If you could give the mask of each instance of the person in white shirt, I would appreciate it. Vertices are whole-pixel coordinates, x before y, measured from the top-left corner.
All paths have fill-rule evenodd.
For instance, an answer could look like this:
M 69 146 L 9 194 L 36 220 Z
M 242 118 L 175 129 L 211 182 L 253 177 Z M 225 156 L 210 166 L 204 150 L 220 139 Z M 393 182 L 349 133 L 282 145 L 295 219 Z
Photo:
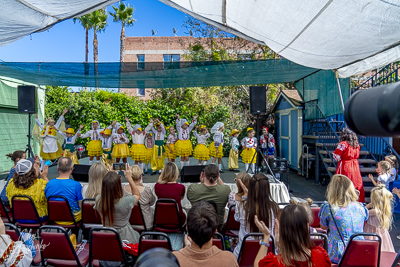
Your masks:
M 106 128 L 104 131 L 100 132 L 100 139 L 102 143 L 103 153 L 101 158 L 101 162 L 109 169 L 112 167 L 113 161 L 111 154 L 112 154 L 113 137 L 111 136 L 115 133 L 115 129 L 111 130 L 110 128 Z
M 139 124 L 135 124 L 132 128 L 130 121 L 126 116 L 125 121 L 126 119 L 126 124 L 129 134 L 131 134 L 132 141 L 132 145 L 130 149 L 131 155 L 131 159 L 135 161 L 135 165 L 136 164 L 143 169 L 144 169 L 143 162 L 146 158 L 146 148 L 144 144 L 144 141 L 146 132 L 142 130 L 142 128 Z
M 396 156 L 392 154 L 392 155 L 385 156 L 385 161 L 389 162 L 391 165 L 391 173 L 390 181 L 389 185 L 390 189 L 393 189 L 393 182 L 397 180 L 398 179 L 397 174 L 398 165 L 398 161 Z
M 74 164 L 79 164 L 78 158 L 76 154 L 75 147 L 75 142 L 81 129 L 84 127 L 81 124 L 76 134 L 73 128 L 68 128 L 65 132 L 65 133 L 59 130 L 58 132 L 64 137 L 65 143 L 65 148 L 63 154 L 64 157 L 70 157 Z
M 193 118 L 192 122 L 189 125 L 189 122 L 185 119 L 181 119 L 179 114 L 176 114 L 177 118 L 176 123 L 176 127 L 178 134 L 178 140 L 175 145 L 176 155 L 181 157 L 181 169 L 185 166 L 189 166 L 189 157 L 192 153 L 193 149 L 190 139 L 190 133 L 194 127 L 197 123 L 197 119 L 198 117 L 196 114 Z
M 210 152 L 206 145 L 206 141 L 210 136 L 207 129 L 205 125 L 202 125 L 199 127 L 197 125 L 193 133 L 194 135 L 197 139 L 197 143 L 198 143 L 193 152 L 193 157 L 198 160 L 198 165 L 202 165 L 202 161 L 203 161 L 203 165 L 207 165 L 207 162 L 210 158 Z M 200 127 L 200 135 L 197 131 L 198 127 L 199 129 Z
M 384 184 L 387 190 L 388 189 L 389 191 L 389 185 L 391 173 L 390 174 L 391 168 L 391 166 L 389 162 L 385 161 L 381 161 L 377 164 L 377 168 L 376 171 L 378 174 L 377 183 L 374 179 L 373 175 L 371 174 L 368 175 L 369 178 L 374 185 L 375 186 L 377 186 L 379 184 Z
M 166 135 L 166 131 L 163 123 L 157 118 L 155 120 L 151 119 L 150 120 L 150 124 L 152 128 L 152 132 L 154 133 L 154 143 L 152 157 L 151 168 L 153 172 L 158 170 L 160 174 L 164 166 L 165 160 L 165 155 L 164 140 Z
M 254 137 L 255 132 L 254 129 L 249 127 L 248 129 L 247 127 L 247 132 L 248 136 L 242 139 L 241 143 L 242 145 L 243 150 L 241 154 L 242 160 L 245 164 L 245 166 L 246 172 L 249 167 L 249 164 L 252 163 L 252 169 L 253 175 L 255 172 L 255 165 L 257 158 L 255 154 L 256 154 L 257 142 L 257 138 Z
M 102 150 L 102 143 L 100 139 L 100 134 L 104 129 L 100 129 L 100 124 L 97 120 L 93 120 L 92 123 L 91 127 L 92 129 L 88 131 L 84 134 L 79 134 L 77 135 L 81 137 L 79 138 L 85 138 L 90 137 L 91 141 L 88 143 L 87 148 L 88 154 L 90 158 L 89 159 L 89 165 L 92 165 L 94 157 L 96 157 L 97 161 L 99 161 L 103 151 Z
M 214 134 L 213 139 L 214 141 L 210 144 L 209 149 L 210 151 L 210 155 L 214 157 L 211 164 L 215 164 L 218 158 L 218 162 L 219 172 L 223 174 L 222 167 L 223 147 L 224 140 L 224 136 L 223 132 L 224 128 L 224 124 L 222 122 L 218 122 L 214 124 L 214 125 L 211 129 L 211 134 Z
M 130 152 L 129 148 L 127 144 L 129 143 L 129 140 L 127 136 L 124 132 L 124 128 L 121 123 L 117 123 L 115 129 L 116 127 L 116 131 L 112 136 L 114 147 L 112 151 L 112 158 L 116 158 L 116 163 L 119 163 L 121 158 L 124 163 L 127 163 L 127 157 L 129 156 Z

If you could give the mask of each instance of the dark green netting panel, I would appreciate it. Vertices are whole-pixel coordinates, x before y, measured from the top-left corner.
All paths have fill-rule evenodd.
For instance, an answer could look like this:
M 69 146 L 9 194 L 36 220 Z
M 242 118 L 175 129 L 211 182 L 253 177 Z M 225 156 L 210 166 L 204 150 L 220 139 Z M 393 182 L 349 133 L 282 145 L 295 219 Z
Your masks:
M 293 82 L 298 80 L 317 71 L 317 69 L 305 67 L 284 59 L 277 60 L 261 60 L 227 61 L 187 62 L 168 62 L 112 63 L 42 63 L 28 63 L 0 62 L 0 75 L 13 78 L 40 85 L 89 87 L 110 88 L 168 88 L 222 86 L 237 85 L 268 84 L 274 83 Z
M 304 111 L 305 120 L 322 119 L 324 114 L 326 117 L 343 113 L 335 75 L 334 71 L 328 70 L 321 70 L 296 82 L 295 85 L 305 104 Z M 344 104 L 349 97 L 350 91 L 350 78 L 340 79 L 339 78 Z M 321 111 L 317 108 L 317 104 L 321 110 Z M 321 113 L 322 110 L 323 116 Z

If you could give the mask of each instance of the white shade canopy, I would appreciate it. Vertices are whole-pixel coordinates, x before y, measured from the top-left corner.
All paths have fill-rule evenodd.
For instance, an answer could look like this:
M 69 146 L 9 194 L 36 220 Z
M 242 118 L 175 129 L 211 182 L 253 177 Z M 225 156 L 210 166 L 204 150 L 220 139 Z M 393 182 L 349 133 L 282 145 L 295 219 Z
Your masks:
M 283 57 L 298 64 L 319 69 L 338 69 L 339 77 L 347 77 L 380 67 L 400 59 L 400 0 L 394 0 L 310 0 L 304 1 L 286 0 L 161 0 L 160 1 L 194 17 L 245 39 L 269 46 L 274 51 Z

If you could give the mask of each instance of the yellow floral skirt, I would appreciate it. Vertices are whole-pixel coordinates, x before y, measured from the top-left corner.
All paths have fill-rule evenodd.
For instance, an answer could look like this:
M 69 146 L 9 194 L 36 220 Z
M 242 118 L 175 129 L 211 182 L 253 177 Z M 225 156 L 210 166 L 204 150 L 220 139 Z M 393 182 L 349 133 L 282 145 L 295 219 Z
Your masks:
M 103 151 L 102 146 L 102 144 L 101 140 L 91 140 L 88 145 L 87 148 L 89 157 L 90 156 L 94 156 L 99 157 L 101 156 Z
M 189 156 L 192 154 L 193 148 L 191 143 L 190 140 L 184 140 L 186 141 L 180 140 L 178 140 L 175 145 L 175 153 L 177 156 L 184 157 Z
M 193 152 L 193 157 L 196 159 L 204 161 L 208 161 L 210 158 L 210 152 L 206 145 L 202 144 L 198 144 L 195 148 Z
M 216 152 L 215 142 L 212 142 L 209 146 L 210 154 L 212 157 L 221 158 L 223 157 L 223 145 L 221 144 L 219 145 L 218 150 L 218 155 Z
M 252 163 L 256 163 L 257 157 L 258 156 L 254 156 L 254 160 L 253 158 L 253 155 L 256 154 L 256 150 L 253 148 L 245 148 L 240 155 L 242 158 L 242 162 L 246 163 L 250 163 L 252 161 Z M 253 161 L 251 160 L 253 159 Z
M 131 155 L 131 159 L 137 161 L 142 161 L 146 159 L 146 146 L 145 148 L 144 144 L 133 144 L 130 149 Z

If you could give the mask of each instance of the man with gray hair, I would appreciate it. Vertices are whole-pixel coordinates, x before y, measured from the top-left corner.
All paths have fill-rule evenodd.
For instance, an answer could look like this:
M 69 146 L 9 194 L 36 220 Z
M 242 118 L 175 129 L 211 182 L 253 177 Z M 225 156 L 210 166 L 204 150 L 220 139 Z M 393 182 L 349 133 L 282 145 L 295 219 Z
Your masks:
M 45 190 L 45 194 L 48 199 L 51 196 L 63 196 L 67 199 L 70 206 L 74 214 L 76 222 L 77 221 L 81 220 L 81 203 L 83 198 L 81 193 L 82 187 L 80 183 L 69 178 L 73 170 L 73 163 L 71 159 L 66 157 L 61 157 L 58 162 L 57 168 L 59 173 L 58 177 L 49 181 L 46 186 Z M 64 221 L 62 224 L 66 224 Z

